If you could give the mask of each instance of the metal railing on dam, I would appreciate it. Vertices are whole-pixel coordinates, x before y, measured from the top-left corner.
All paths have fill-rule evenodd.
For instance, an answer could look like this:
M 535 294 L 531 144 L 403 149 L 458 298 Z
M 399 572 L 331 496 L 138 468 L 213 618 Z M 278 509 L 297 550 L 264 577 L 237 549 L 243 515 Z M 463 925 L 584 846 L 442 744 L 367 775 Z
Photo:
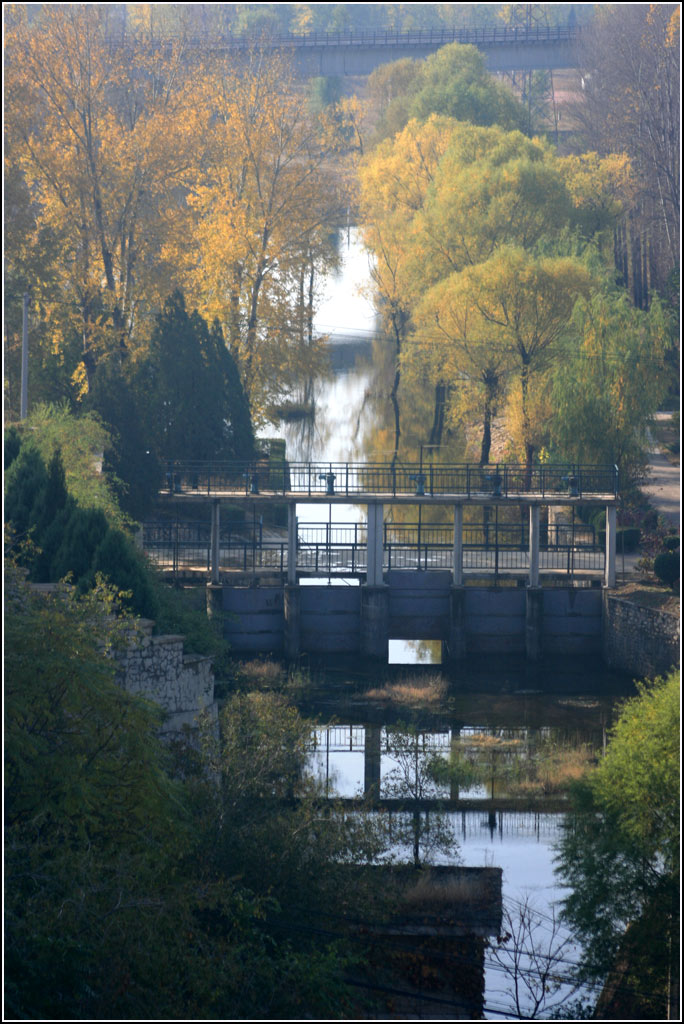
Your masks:
M 165 494 L 178 495 L 290 497 L 294 499 L 334 499 L 385 500 L 396 497 L 474 499 L 493 501 L 526 498 L 616 498 L 618 491 L 618 471 L 615 465 L 543 464 L 529 466 L 508 463 L 486 466 L 476 464 L 368 463 L 343 462 L 335 463 L 293 462 L 265 458 L 248 462 L 167 461 Z
M 297 525 L 296 568 L 301 575 L 364 575 L 367 570 L 367 524 L 306 523 Z M 527 572 L 529 567 L 529 530 L 526 524 L 487 523 L 462 527 L 463 567 L 466 572 L 493 574 Z M 143 526 L 143 547 L 148 556 L 161 568 L 177 576 L 188 572 L 211 572 L 211 523 L 204 521 L 148 522 Z M 453 564 L 453 527 L 415 523 L 397 524 L 385 523 L 383 527 L 383 569 L 451 569 Z M 270 572 L 285 574 L 288 568 L 288 544 L 285 537 L 274 537 L 257 524 L 223 524 L 219 532 L 219 566 L 221 571 Z M 587 572 L 604 573 L 605 553 L 593 527 L 578 522 L 544 527 L 540 550 L 541 568 L 569 576 Z

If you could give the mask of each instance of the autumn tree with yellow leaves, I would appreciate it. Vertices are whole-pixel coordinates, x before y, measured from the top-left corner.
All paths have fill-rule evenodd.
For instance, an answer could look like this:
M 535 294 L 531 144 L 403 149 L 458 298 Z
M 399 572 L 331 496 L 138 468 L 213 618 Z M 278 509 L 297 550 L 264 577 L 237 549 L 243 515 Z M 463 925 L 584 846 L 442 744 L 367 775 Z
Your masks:
M 230 348 L 238 362 L 252 411 L 261 416 L 271 402 L 291 388 L 304 360 L 311 367 L 321 355 L 312 331 L 318 277 L 336 258 L 328 239 L 347 204 L 333 159 L 341 148 L 339 125 L 326 109 L 313 114 L 303 92 L 295 88 L 289 68 L 282 58 L 253 50 L 239 63 L 211 63 L 205 67 L 196 97 L 197 115 L 202 121 L 202 170 L 188 198 L 190 232 L 167 247 L 182 267 L 186 286 L 204 315 L 223 324 Z
M 58 298 L 46 300 L 42 315 L 52 326 L 51 346 L 61 350 L 75 334 L 80 342 L 80 361 L 75 373 L 86 391 L 101 359 L 113 350 L 125 355 L 137 331 L 140 306 L 158 303 L 174 271 L 161 257 L 161 247 L 195 164 L 196 148 L 187 126 L 183 50 L 180 43 L 161 50 L 145 49 L 134 42 L 115 44 L 108 38 L 106 9 L 85 5 L 45 6 L 31 23 L 20 12 L 6 34 L 6 70 L 7 156 L 24 176 L 36 214 L 36 231 L 52 238 L 58 251 L 52 269 L 58 284 Z
M 32 287 L 32 333 L 41 355 L 32 357 L 32 366 L 46 353 L 62 393 L 48 397 L 78 399 L 91 390 L 98 365 L 113 358 L 119 367 L 146 359 L 154 318 L 175 286 L 180 286 L 209 322 L 218 317 L 254 414 L 261 416 L 322 364 L 321 345 L 312 328 L 321 275 L 337 261 L 334 232 L 349 201 L 337 161 L 359 123 L 353 103 L 313 113 L 284 60 L 256 49 L 236 59 L 186 47 L 184 12 L 153 26 L 154 5 L 134 5 L 125 22 L 113 24 L 108 8 L 84 5 L 46 6 L 31 17 L 19 6 L 7 21 L 7 157 L 11 187 L 8 274 L 13 310 L 21 307 L 21 292 Z M 8 323 L 12 351 L 20 349 L 20 314 Z

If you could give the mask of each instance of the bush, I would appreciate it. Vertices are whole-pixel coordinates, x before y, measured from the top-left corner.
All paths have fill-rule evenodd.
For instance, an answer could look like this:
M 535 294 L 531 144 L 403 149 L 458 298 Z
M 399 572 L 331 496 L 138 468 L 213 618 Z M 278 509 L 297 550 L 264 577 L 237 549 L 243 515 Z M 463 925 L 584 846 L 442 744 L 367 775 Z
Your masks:
M 616 550 L 618 554 L 634 552 L 639 545 L 641 538 L 641 532 L 639 528 L 629 527 L 630 528 L 618 529 L 616 535 Z M 597 541 L 600 546 L 605 546 L 606 533 L 606 529 L 597 529 Z
M 680 577 L 680 559 L 678 553 L 671 551 L 665 551 L 656 556 L 653 568 L 654 572 L 658 579 L 672 588 Z
M 667 551 L 676 551 L 680 546 L 680 539 L 678 535 L 672 535 L 665 538 L 664 542 L 664 546 Z
M 606 514 L 604 509 L 593 510 L 590 516 L 589 521 L 596 531 L 605 530 Z
M 91 572 L 87 580 L 87 585 L 92 585 L 98 573 L 106 577 L 117 589 L 120 593 L 130 593 L 130 597 L 122 599 L 124 606 L 129 608 L 133 613 L 149 619 L 155 619 L 160 608 L 151 581 L 150 574 L 140 554 L 128 538 L 119 530 L 109 529 L 94 553 Z

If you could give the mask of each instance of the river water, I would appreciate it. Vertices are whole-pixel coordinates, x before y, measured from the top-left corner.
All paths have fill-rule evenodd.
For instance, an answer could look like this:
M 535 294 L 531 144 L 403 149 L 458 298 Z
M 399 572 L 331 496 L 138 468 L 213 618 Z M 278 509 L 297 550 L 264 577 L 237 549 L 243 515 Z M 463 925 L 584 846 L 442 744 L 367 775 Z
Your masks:
M 600 666 L 564 665 L 565 675 L 549 665 L 550 678 L 542 678 L 544 666 L 531 673 L 529 666 L 499 659 L 497 664 L 467 666 L 458 680 L 451 680 L 449 693 L 458 692 L 458 707 L 440 708 L 451 723 L 441 727 L 417 725 L 425 744 L 439 747 L 447 755 L 457 729 L 459 735 L 476 734 L 494 738 L 532 732 L 552 743 L 561 723 L 563 735 L 575 735 L 575 744 L 600 748 L 616 697 L 631 692 L 631 681 L 604 673 Z M 328 280 L 315 325 L 320 332 L 329 334 L 335 365 L 343 367 L 315 383 L 315 420 L 281 425 L 289 459 L 296 461 L 362 461 L 365 447 L 378 424 L 377 384 L 370 358 L 378 318 L 369 296 L 369 263 L 356 230 L 342 236 L 342 261 L 340 271 Z M 564 891 L 554 872 L 555 849 L 562 825 L 562 815 L 509 810 L 494 812 L 474 810 L 447 812 L 443 819 L 444 830 L 453 837 L 450 845 L 432 852 L 435 863 L 458 862 L 468 866 L 497 866 L 503 869 L 504 903 L 513 911 L 530 899 L 538 914 L 532 939 L 544 949 L 552 937 L 554 914 Z M 317 710 L 321 728 L 312 770 L 326 781 L 330 793 L 345 797 L 362 795 L 364 782 L 363 742 L 368 725 L 358 711 L 345 719 L 345 707 L 340 705 Z M 486 1016 L 490 1019 L 512 1019 L 512 975 L 488 955 L 486 973 Z M 382 725 L 381 794 L 395 791 L 402 767 L 391 740 L 402 732 L 396 723 Z M 418 665 L 437 660 L 436 648 L 422 643 L 394 643 L 389 662 Z M 329 521 L 351 523 L 364 521 L 363 507 L 335 505 L 328 512 Z M 297 504 L 299 523 L 314 523 L 322 521 L 322 505 Z M 324 725 L 334 717 L 338 730 L 348 730 L 349 741 L 326 746 Z M 570 945 L 563 953 L 562 974 L 566 977 L 578 950 Z M 491 787 L 478 787 L 458 794 L 475 800 L 492 795 Z M 411 859 L 410 843 L 403 848 L 398 837 L 395 854 Z M 358 585 L 354 580 L 335 580 L 335 585 Z M 374 683 L 367 678 L 356 681 L 362 689 Z M 562 931 L 552 940 L 557 944 L 569 936 Z M 571 989 L 563 983 L 559 995 L 568 994 Z M 446 795 L 439 787 L 426 795 Z M 553 693 L 540 697 L 541 689 L 551 689 Z

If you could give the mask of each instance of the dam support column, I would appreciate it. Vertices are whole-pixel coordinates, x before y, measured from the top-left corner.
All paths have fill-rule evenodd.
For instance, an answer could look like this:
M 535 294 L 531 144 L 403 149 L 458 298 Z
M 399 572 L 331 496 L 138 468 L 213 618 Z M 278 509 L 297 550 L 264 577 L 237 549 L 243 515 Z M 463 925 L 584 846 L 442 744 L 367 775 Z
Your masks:
M 219 584 L 220 580 L 220 503 L 218 499 L 213 499 L 211 509 L 211 549 L 210 553 L 211 563 L 211 584 Z
M 540 511 L 538 505 L 531 505 L 529 512 L 529 571 L 528 586 L 526 592 L 526 653 L 528 660 L 533 661 L 539 660 L 542 648 L 542 627 L 543 593 L 539 583 L 539 545 L 540 533 L 539 529 Z
M 542 630 L 543 608 L 543 588 L 529 586 L 526 591 L 526 654 L 529 661 L 538 661 L 542 653 Z
M 465 587 L 453 585 L 450 590 L 450 609 L 449 638 L 443 649 L 443 660 L 447 663 L 462 661 L 466 655 L 465 610 Z
M 365 730 L 364 757 L 364 797 L 371 802 L 378 801 L 380 794 L 381 770 L 381 727 L 373 725 L 366 725 Z
M 529 571 L 528 586 L 536 589 L 539 585 L 539 554 L 540 532 L 539 524 L 540 522 L 540 510 L 538 505 L 531 505 L 529 512 Z
M 606 508 L 605 569 L 605 587 L 612 590 L 616 585 L 616 546 L 617 520 L 616 509 L 613 505 Z
M 210 582 L 206 588 L 206 603 L 207 617 L 212 620 L 221 622 L 223 615 L 223 589 L 222 585 Z
M 288 523 L 287 546 L 287 582 L 288 586 L 294 586 L 297 582 L 297 528 L 296 503 L 292 502 L 288 504 Z
M 383 505 L 379 503 L 369 503 L 367 507 L 367 569 L 366 584 L 371 587 L 383 585 Z
M 463 515 L 463 506 L 459 504 L 454 506 L 454 524 L 453 547 L 453 587 L 461 587 L 463 583 L 463 542 L 462 537 Z
M 298 658 L 301 652 L 301 589 L 296 583 L 293 585 L 287 584 L 284 589 L 284 651 L 286 658 L 292 660 Z
M 381 503 L 374 502 L 367 505 L 367 567 L 366 584 L 361 587 L 360 652 L 362 656 L 387 660 L 388 655 L 389 625 L 389 587 L 383 583 L 383 507 Z
M 380 659 L 387 661 L 388 655 L 389 629 L 389 586 L 382 584 L 377 586 L 361 585 L 360 632 L 360 654 L 365 657 Z

